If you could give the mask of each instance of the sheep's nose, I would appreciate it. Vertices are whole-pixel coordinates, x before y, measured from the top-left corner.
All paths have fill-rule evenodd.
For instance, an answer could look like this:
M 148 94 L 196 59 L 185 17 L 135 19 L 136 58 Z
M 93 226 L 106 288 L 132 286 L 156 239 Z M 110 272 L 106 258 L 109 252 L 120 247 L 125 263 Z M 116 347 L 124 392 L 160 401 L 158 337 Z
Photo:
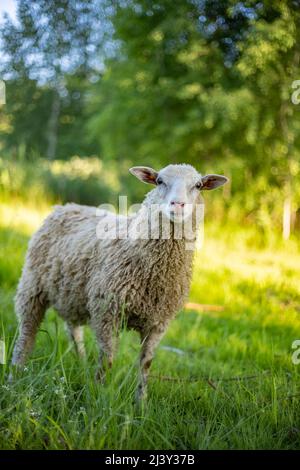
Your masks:
M 184 202 L 175 201 L 171 201 L 171 206 L 174 206 L 176 208 L 184 208 L 185 204 Z

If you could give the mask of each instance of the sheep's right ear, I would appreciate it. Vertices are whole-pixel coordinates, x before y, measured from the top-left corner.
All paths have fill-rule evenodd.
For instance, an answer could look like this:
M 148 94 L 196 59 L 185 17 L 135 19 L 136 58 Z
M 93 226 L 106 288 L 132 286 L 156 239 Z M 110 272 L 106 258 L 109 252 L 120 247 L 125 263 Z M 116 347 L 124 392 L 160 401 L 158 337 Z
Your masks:
M 146 167 L 141 166 L 137 167 L 133 167 L 129 169 L 129 172 L 135 176 L 140 180 L 146 183 L 155 185 L 158 174 L 155 170 L 149 167 Z
M 209 174 L 207 175 L 202 177 L 201 181 L 202 185 L 201 190 L 210 190 L 218 188 L 218 187 L 223 185 L 228 182 L 228 178 L 222 175 L 213 174 Z

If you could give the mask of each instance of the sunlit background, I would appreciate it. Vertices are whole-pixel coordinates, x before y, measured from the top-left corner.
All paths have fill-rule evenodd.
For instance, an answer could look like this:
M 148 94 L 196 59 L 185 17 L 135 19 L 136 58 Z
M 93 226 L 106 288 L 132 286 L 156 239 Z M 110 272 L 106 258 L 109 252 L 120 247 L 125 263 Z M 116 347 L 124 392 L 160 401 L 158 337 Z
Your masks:
M 172 325 L 154 361 L 149 407 L 144 418 L 136 416 L 131 401 L 135 372 L 127 367 L 138 352 L 138 340 L 130 334 L 121 336 L 121 350 L 109 388 L 100 391 L 94 387 L 95 345 L 87 330 L 90 367 L 78 366 L 68 348 L 63 324 L 52 311 L 45 321 L 26 377 L 14 386 L 6 385 L 7 366 L 0 369 L 2 389 L 0 412 L 0 448 L 300 448 L 299 367 L 292 362 L 292 342 L 300 338 L 300 82 L 300 2 L 293 0 L 272 1 L 160 0 L 70 0 L 2 1 L 0 7 L 0 77 L 6 86 L 6 102 L 0 109 L 0 339 L 5 340 L 9 358 L 16 331 L 13 298 L 29 239 L 55 203 L 75 202 L 92 205 L 117 204 L 119 194 L 127 195 L 132 203 L 140 202 L 149 188 L 129 175 L 128 167 L 141 164 L 159 169 L 169 163 L 192 163 L 201 173 L 220 173 L 230 177 L 230 183 L 219 190 L 205 194 L 206 207 L 204 245 L 196 254 L 193 279 L 189 301 Z

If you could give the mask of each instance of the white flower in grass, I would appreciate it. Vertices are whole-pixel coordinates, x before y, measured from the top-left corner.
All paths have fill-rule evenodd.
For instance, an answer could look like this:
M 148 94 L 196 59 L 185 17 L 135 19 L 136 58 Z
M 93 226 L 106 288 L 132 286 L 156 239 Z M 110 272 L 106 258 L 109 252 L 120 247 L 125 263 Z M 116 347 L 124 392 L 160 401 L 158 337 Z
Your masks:
M 31 411 L 30 409 L 30 416 L 34 418 L 40 418 L 41 414 L 41 412 L 37 411 L 32 409 Z

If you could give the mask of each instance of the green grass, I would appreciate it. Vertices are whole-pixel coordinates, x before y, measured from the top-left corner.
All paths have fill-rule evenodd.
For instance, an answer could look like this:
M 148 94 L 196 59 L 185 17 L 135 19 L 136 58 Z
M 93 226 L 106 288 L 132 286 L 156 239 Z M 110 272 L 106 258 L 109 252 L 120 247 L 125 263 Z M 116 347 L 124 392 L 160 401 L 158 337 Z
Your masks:
M 300 449 L 300 367 L 292 364 L 292 342 L 300 337 L 299 252 L 294 244 L 258 250 L 248 244 L 245 233 L 218 232 L 208 228 L 203 249 L 197 254 L 190 300 L 195 303 L 220 305 L 225 309 L 211 311 L 185 310 L 175 319 L 157 351 L 151 370 L 148 398 L 143 410 L 139 410 L 132 404 L 136 384 L 139 347 L 138 337 L 133 333 L 125 332 L 121 334 L 120 348 L 106 385 L 102 386 L 94 381 L 97 362 L 97 349 L 92 332 L 87 328 L 85 332 L 88 355 L 86 362 L 78 359 L 69 343 L 62 320 L 52 310 L 48 313 L 39 333 L 34 351 L 23 375 L 11 384 L 7 382 L 9 364 L 0 366 L 0 448 L 5 449 L 288 449 Z M 4 339 L 9 359 L 12 351 L 17 325 L 13 309 L 13 296 L 22 265 L 30 232 L 39 224 L 40 214 L 32 208 L 0 205 L 0 338 Z M 165 347 L 179 348 L 181 354 Z

